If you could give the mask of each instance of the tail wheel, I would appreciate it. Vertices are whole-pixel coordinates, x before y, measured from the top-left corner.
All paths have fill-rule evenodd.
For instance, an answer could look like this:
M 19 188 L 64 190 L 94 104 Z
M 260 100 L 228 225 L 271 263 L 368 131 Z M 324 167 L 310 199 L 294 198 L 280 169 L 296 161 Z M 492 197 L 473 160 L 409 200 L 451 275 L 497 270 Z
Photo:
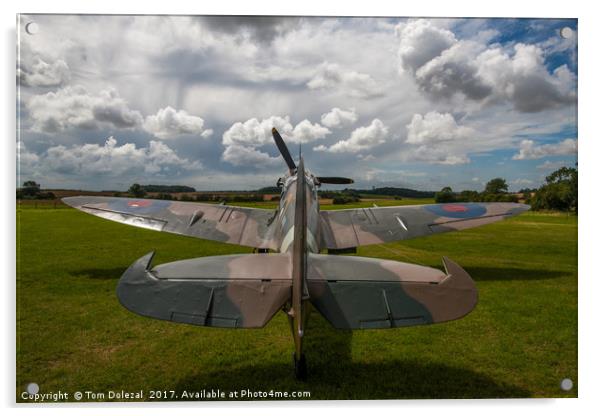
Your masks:
M 303 352 L 298 360 L 293 352 L 293 358 L 295 370 L 295 376 L 297 380 L 305 381 L 307 378 L 307 367 L 305 355 Z

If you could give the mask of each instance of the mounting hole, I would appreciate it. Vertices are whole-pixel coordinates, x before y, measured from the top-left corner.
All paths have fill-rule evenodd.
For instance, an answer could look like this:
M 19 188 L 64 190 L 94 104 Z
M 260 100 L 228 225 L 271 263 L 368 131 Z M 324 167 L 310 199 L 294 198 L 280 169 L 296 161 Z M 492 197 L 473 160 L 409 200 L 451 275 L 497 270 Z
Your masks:
M 560 386 L 562 390 L 567 391 L 571 390 L 573 386 L 573 383 L 571 379 L 567 378 L 566 378 L 561 381 Z
M 573 29 L 572 29 L 569 27 L 563 27 L 560 31 L 560 36 L 565 39 L 569 39 L 573 37 L 574 33 Z
M 34 35 L 39 32 L 39 27 L 37 23 L 33 22 L 30 22 L 25 25 L 25 30 L 28 34 L 33 35 Z
M 33 382 L 27 385 L 26 389 L 28 394 L 34 395 L 38 393 L 39 391 L 39 386 L 37 383 L 33 383 Z

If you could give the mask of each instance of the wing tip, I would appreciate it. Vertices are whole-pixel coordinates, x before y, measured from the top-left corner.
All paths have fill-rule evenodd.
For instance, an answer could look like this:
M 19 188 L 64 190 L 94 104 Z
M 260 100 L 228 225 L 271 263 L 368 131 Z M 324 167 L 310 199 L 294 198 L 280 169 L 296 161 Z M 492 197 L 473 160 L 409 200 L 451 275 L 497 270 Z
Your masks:
M 519 215 L 531 209 L 531 207 L 529 204 L 519 203 L 515 203 L 513 207 L 510 211 L 510 215 Z
M 67 205 L 75 208 L 81 205 L 81 204 L 77 202 L 80 201 L 82 197 L 80 196 L 72 196 L 68 197 L 64 197 L 60 199 L 61 201 Z

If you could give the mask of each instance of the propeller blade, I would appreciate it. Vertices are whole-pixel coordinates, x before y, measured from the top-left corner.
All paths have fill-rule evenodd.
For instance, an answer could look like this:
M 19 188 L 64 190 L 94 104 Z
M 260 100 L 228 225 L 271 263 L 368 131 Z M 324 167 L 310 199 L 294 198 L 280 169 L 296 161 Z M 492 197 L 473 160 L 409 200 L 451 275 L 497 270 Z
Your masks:
M 276 144 L 278 148 L 286 163 L 290 170 L 295 170 L 296 166 L 285 143 L 283 139 L 276 129 L 277 128 L 272 128 L 272 134 Z
M 354 183 L 354 180 L 352 179 L 341 177 L 317 177 L 317 178 L 320 183 L 329 184 L 350 184 Z

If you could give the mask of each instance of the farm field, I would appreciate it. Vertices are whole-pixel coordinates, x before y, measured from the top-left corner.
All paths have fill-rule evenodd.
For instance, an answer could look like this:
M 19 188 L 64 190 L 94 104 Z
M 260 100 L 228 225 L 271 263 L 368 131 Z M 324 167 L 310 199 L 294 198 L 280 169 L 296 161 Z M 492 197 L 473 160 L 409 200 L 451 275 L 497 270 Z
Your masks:
M 280 312 L 264 329 L 256 330 L 197 327 L 143 318 L 121 307 L 114 292 L 119 277 L 134 260 L 155 249 L 154 265 L 193 257 L 252 252 L 248 248 L 140 229 L 100 219 L 75 210 L 50 204 L 44 205 L 21 204 L 17 210 L 17 314 L 16 401 L 31 381 L 40 385 L 40 392 L 172 390 L 176 392 L 210 390 L 309 391 L 312 399 L 489 398 L 498 397 L 576 397 L 578 393 L 577 354 L 577 216 L 563 214 L 526 212 L 519 217 L 478 228 L 413 240 L 358 248 L 357 255 L 390 259 L 441 268 L 441 256 L 447 256 L 462 265 L 475 280 L 479 291 L 479 303 L 474 311 L 462 320 L 436 325 L 385 330 L 337 331 L 316 312 L 311 314 L 305 340 L 309 375 L 306 383 L 294 380 L 291 354 L 294 348 L 286 316 Z M 425 203 L 433 200 L 405 199 L 369 201 L 346 205 L 324 205 L 323 209 L 333 209 Z M 568 393 L 560 389 L 560 380 L 570 377 L 575 385 Z M 259 202 L 236 205 L 275 208 L 276 202 Z

